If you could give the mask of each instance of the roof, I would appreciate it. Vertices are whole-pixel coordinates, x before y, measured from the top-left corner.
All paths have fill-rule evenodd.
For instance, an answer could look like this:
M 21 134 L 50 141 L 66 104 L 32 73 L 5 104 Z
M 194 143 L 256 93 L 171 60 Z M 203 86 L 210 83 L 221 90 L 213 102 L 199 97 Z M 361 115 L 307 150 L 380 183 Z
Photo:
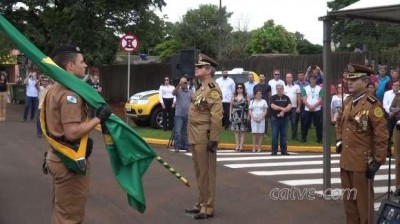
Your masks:
M 327 13 L 327 18 L 354 18 L 358 19 L 379 21 L 383 22 L 400 23 L 400 0 L 360 0 L 346 7 L 336 11 L 332 11 Z

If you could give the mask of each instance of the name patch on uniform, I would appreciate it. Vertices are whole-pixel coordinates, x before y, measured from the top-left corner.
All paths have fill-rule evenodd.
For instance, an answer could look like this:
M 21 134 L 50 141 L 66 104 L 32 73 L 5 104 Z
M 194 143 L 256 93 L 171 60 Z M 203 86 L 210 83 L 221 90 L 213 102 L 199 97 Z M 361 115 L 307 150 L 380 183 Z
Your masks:
M 374 115 L 379 118 L 383 117 L 383 111 L 381 107 L 376 107 L 374 110 Z
M 67 96 L 67 103 L 70 104 L 77 104 L 77 100 L 76 96 Z
M 216 90 L 212 90 L 210 93 L 212 98 L 215 99 L 221 98 L 220 97 L 220 95 L 218 91 Z

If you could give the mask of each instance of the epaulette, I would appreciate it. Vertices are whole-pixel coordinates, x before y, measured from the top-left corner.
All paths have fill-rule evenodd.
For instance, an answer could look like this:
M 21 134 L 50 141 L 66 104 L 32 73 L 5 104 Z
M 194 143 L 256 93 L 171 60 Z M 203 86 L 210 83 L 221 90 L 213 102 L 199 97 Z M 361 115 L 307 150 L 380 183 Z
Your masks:
M 372 104 L 374 104 L 379 101 L 374 97 L 372 96 L 368 96 L 367 99 L 367 101 L 371 103 Z
M 211 89 L 214 88 L 215 88 L 215 84 L 213 82 L 209 82 L 211 83 L 208 83 L 208 85 Z

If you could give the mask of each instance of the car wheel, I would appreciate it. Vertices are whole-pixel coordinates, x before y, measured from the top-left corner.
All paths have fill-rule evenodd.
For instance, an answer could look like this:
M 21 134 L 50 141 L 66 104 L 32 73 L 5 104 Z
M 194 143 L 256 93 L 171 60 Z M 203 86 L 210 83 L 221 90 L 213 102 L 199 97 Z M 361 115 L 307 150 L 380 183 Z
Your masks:
M 158 107 L 154 109 L 151 115 L 150 122 L 152 128 L 158 129 L 162 129 L 162 119 L 163 121 L 162 108 L 160 107 Z

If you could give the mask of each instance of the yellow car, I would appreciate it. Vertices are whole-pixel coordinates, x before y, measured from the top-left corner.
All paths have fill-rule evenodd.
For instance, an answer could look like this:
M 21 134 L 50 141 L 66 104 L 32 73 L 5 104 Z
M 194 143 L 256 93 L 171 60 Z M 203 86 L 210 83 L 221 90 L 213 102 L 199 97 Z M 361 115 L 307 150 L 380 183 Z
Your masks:
M 162 129 L 162 110 L 161 105 L 159 101 L 159 90 L 150 90 L 146 91 L 137 93 L 130 97 L 128 101 L 125 105 L 125 112 L 126 116 L 130 117 L 137 125 L 149 125 L 156 129 Z M 249 71 L 245 71 L 239 67 L 229 71 L 229 75 L 236 83 L 240 82 L 242 83 L 247 82 L 248 78 Z M 214 78 L 216 79 L 222 76 L 221 71 L 216 71 Z M 255 72 L 251 72 L 254 74 L 255 82 L 258 83 L 259 81 L 259 76 Z
M 125 110 L 126 116 L 130 117 L 137 125 L 146 125 L 150 124 L 154 128 L 162 128 L 162 110 L 161 105 L 159 101 L 159 90 L 150 90 L 134 94 L 125 105 Z

